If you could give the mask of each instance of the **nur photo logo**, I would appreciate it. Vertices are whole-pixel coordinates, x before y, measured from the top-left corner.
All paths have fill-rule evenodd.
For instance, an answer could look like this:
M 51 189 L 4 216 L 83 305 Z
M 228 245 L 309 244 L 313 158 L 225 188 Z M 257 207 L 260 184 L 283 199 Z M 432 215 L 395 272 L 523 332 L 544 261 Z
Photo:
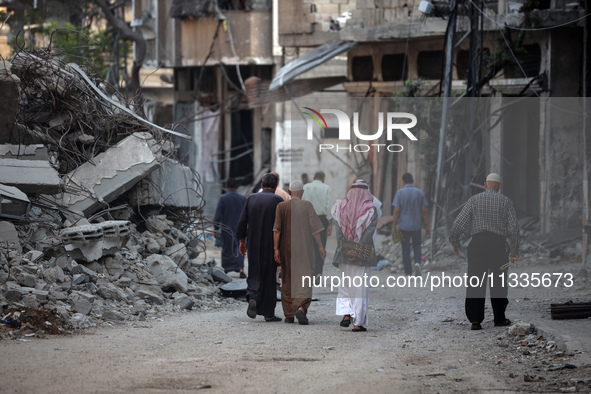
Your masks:
M 327 114 L 335 116 L 338 123 L 338 140 L 351 141 L 352 137 L 351 128 L 356 139 L 363 141 L 375 141 L 381 138 L 385 129 L 387 142 L 393 140 L 394 131 L 401 131 L 410 141 L 418 141 L 418 138 L 409 130 L 418 124 L 416 116 L 410 113 L 402 112 L 379 112 L 377 120 L 378 126 L 378 130 L 372 134 L 367 134 L 360 131 L 364 128 L 360 123 L 360 117 L 359 112 L 353 112 L 353 122 L 345 111 L 334 109 L 321 109 L 318 111 L 309 107 L 302 107 L 307 111 L 302 113 L 308 116 L 307 120 L 307 140 L 314 140 L 314 128 L 317 124 L 321 135 L 325 135 L 329 128 L 326 120 L 323 114 Z M 326 150 L 354 152 L 368 152 L 373 146 L 379 153 L 381 148 L 386 151 L 395 153 L 403 151 L 403 146 L 399 144 L 351 144 L 347 145 L 329 144 L 321 143 L 319 146 L 319 152 Z M 405 119 L 411 120 L 410 122 L 398 123 Z

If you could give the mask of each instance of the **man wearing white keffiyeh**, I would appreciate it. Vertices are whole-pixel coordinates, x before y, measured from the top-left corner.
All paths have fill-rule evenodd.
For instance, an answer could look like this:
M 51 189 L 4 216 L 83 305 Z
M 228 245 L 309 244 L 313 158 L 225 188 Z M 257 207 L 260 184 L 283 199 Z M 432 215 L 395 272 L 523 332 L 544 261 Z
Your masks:
M 354 278 L 368 278 L 371 272 L 370 267 L 376 264 L 372 261 L 358 260 L 353 250 L 343 254 L 337 251 L 334 257 L 333 264 L 341 270 L 344 278 L 350 278 L 350 280 L 343 280 L 338 290 L 336 310 L 336 314 L 344 316 L 340 325 L 347 328 L 352 322 L 354 325 L 353 332 L 367 331 L 365 327 L 368 323 L 368 288 L 366 280 L 354 280 Z M 357 182 L 352 185 L 344 200 L 340 200 L 333 206 L 331 214 L 336 223 L 335 230 L 338 245 L 344 239 L 373 246 L 373 234 L 377 226 L 378 215 L 373 202 L 373 198 L 366 184 L 361 182 Z

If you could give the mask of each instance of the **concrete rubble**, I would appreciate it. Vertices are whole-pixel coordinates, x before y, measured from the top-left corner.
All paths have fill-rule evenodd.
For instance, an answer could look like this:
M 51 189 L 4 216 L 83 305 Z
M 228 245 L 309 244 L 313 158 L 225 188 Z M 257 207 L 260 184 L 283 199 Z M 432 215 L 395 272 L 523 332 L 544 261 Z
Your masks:
M 12 62 L 0 61 L 0 211 L 0 309 L 4 317 L 10 316 L 10 328 L 31 325 L 26 317 L 39 310 L 41 324 L 53 325 L 52 330 L 44 326 L 40 331 L 59 334 L 63 327 L 80 328 L 101 324 L 156 318 L 162 314 L 212 307 L 234 302 L 221 297 L 217 288 L 231 279 L 216 267 L 216 260 L 204 258 L 205 243 L 200 214 L 202 204 L 199 175 L 175 160 L 175 146 L 166 133 L 137 120 L 131 111 L 120 110 L 125 98 L 119 98 L 117 106 L 96 92 L 101 80 L 89 87 L 91 80 L 46 54 L 31 54 L 21 51 Z

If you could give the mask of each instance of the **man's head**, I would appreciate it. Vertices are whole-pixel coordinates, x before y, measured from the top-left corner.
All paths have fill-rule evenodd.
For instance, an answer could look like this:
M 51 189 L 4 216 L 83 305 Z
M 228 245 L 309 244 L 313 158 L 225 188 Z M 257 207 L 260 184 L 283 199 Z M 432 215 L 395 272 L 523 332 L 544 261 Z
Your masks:
M 233 178 L 229 178 L 226 182 L 226 188 L 230 190 L 236 189 L 238 186 L 238 182 Z
M 501 186 L 501 176 L 495 173 L 490 173 L 487 177 L 484 185 L 487 190 L 492 188 L 498 192 L 500 190 Z
M 314 176 L 314 180 L 321 180 L 319 181 L 324 182 L 325 178 L 325 173 L 322 171 L 317 171 Z
M 273 173 L 268 173 L 263 176 L 262 180 L 261 185 L 263 189 L 270 189 L 274 191 L 276 190 L 278 183 L 279 179 L 277 175 Z
M 406 184 L 413 184 L 414 182 L 414 180 L 412 174 L 408 173 L 405 173 L 402 177 L 403 182 Z
M 299 180 L 293 180 L 289 185 L 288 193 L 293 197 L 291 198 L 301 199 L 302 196 L 304 192 L 303 187 L 303 182 Z
M 273 174 L 277 177 L 278 183 L 279 185 L 279 180 L 280 178 L 278 173 L 274 171 L 272 171 L 271 174 Z
M 308 174 L 306 173 L 302 173 L 301 178 L 303 184 L 305 184 L 309 182 Z

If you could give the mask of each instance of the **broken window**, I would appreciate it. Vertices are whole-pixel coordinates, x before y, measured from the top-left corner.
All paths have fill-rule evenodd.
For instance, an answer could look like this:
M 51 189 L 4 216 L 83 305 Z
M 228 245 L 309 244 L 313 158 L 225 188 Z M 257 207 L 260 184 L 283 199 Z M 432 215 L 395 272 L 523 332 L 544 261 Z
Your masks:
M 352 61 L 352 73 L 353 81 L 373 81 L 373 73 L 374 67 L 373 60 L 372 56 L 355 56 Z
M 443 60 L 443 51 L 425 51 L 419 53 L 417 61 L 418 74 L 419 78 L 430 80 L 440 80 L 442 76 Z
M 406 80 L 408 72 L 408 68 L 404 54 L 389 54 L 382 57 L 381 65 L 383 81 L 395 81 Z M 404 75 L 402 74 L 404 69 Z

